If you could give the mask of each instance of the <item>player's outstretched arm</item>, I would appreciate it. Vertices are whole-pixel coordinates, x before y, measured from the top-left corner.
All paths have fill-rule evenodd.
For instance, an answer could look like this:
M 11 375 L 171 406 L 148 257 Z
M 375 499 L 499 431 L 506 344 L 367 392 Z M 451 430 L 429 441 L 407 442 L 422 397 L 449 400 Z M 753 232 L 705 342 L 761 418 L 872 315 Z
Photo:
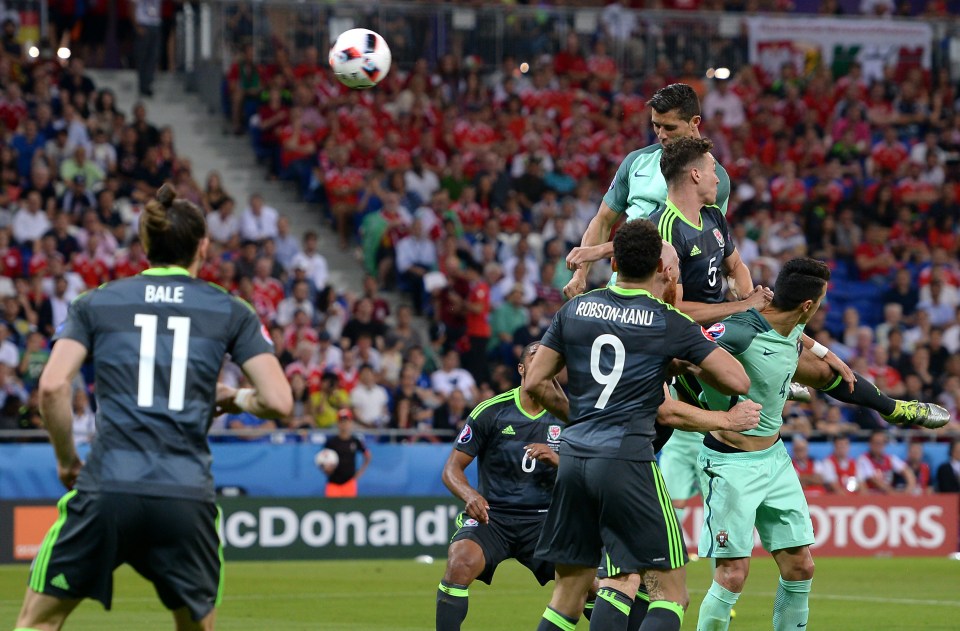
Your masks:
M 745 299 L 755 291 L 750 271 L 746 264 L 743 262 L 738 250 L 735 247 L 731 254 L 723 259 L 724 272 L 730 282 L 732 291 L 739 300 Z M 772 293 L 768 288 L 769 296 L 772 300 Z
M 473 461 L 474 457 L 457 449 L 453 449 L 445 464 L 442 474 L 442 480 L 445 485 L 453 494 L 464 502 L 466 514 L 482 523 L 487 523 L 489 505 L 476 489 L 471 486 L 465 474 L 465 469 Z
M 590 221 L 582 239 L 580 246 L 575 248 L 568 254 L 566 261 L 568 269 L 575 270 L 573 277 L 564 288 L 564 295 L 568 298 L 572 298 L 584 292 L 590 268 L 593 262 L 613 256 L 613 245 L 609 239 L 611 230 L 621 216 L 607 205 L 605 201 L 601 201 L 597 214 Z
M 281 418 L 291 415 L 293 404 L 291 388 L 276 357 L 268 353 L 261 353 L 245 361 L 241 368 L 253 386 L 253 388 L 234 389 L 222 384 L 217 384 L 217 406 L 227 413 L 248 412 L 260 418 Z
M 545 345 L 541 344 L 524 376 L 523 387 L 526 393 L 536 402 L 545 408 L 556 417 L 564 422 L 569 424 L 569 401 L 555 379 L 565 366 L 565 360 L 561 354 Z
M 657 421 L 663 425 L 686 431 L 695 431 L 704 432 L 718 430 L 744 432 L 755 428 L 759 425 L 761 405 L 755 402 L 746 400 L 740 402 L 728 411 L 715 411 L 707 410 L 673 399 L 668 392 L 663 403 L 658 410 Z
M 87 356 L 87 348 L 80 342 L 64 337 L 55 343 L 48 362 L 39 380 L 40 406 L 41 417 L 48 432 L 57 458 L 58 477 L 68 489 L 72 488 L 82 467 L 82 463 L 75 449 L 72 430 L 73 416 L 71 407 L 72 397 L 72 383 Z
M 731 315 L 745 311 L 751 308 L 761 309 L 767 305 L 772 298 L 772 291 L 766 288 L 757 287 L 744 300 L 716 303 L 708 303 L 687 301 L 683 301 L 683 285 L 678 283 L 677 288 L 675 307 L 703 326 L 709 326 Z
M 721 393 L 728 395 L 743 395 L 748 393 L 751 384 L 750 380 L 743 367 L 731 354 L 722 348 L 716 347 L 699 365 L 701 372 L 698 376 Z

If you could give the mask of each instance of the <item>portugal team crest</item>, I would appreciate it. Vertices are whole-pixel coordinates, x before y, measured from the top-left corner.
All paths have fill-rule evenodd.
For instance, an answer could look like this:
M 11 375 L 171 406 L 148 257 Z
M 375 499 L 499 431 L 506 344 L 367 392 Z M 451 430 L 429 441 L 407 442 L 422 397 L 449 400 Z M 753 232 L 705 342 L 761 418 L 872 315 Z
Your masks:
M 558 425 L 550 425 L 548 428 L 548 442 L 558 442 L 561 434 L 561 427 Z
M 458 444 L 465 444 L 469 442 L 472 438 L 472 431 L 471 427 L 467 424 L 462 430 L 460 434 L 457 439 Z
M 728 534 L 726 530 L 720 530 L 717 534 L 715 538 L 717 542 L 719 548 L 726 548 L 727 543 L 728 539 Z
M 706 335 L 711 339 L 715 341 L 721 337 L 722 337 L 725 332 L 725 325 L 722 323 L 716 323 L 710 327 L 705 330 Z
M 713 233 L 720 247 L 723 248 L 725 245 L 724 236 L 718 228 L 714 228 Z

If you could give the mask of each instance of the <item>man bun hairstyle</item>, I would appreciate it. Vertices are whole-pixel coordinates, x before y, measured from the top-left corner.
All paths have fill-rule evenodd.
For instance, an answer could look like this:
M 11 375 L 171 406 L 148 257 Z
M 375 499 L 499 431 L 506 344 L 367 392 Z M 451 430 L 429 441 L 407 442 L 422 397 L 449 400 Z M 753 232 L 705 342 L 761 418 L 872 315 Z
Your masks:
M 200 241 L 206 236 L 207 228 L 203 213 L 196 205 L 185 199 L 176 197 L 176 190 L 170 183 L 165 183 L 158 190 L 154 199 L 147 203 L 140 219 L 139 235 L 152 266 L 173 265 L 187 267 L 194 261 Z
M 662 246 L 662 240 L 656 226 L 647 219 L 637 219 L 623 224 L 618 228 L 613 240 L 614 250 L 614 256 L 620 276 L 625 279 L 638 280 L 646 280 L 656 271 L 661 254 Z
M 653 109 L 661 115 L 677 109 L 678 116 L 681 120 L 689 122 L 693 117 L 701 114 L 699 98 L 694 90 L 690 85 L 682 83 L 674 83 L 659 89 L 647 103 Z
M 703 160 L 705 155 L 713 149 L 713 142 L 706 138 L 685 138 L 674 139 L 663 147 L 660 163 L 660 168 L 665 180 L 669 185 L 677 182 L 697 163 Z
M 806 257 L 800 257 L 786 262 L 777 277 L 774 289 L 774 297 L 771 304 L 775 308 L 782 311 L 792 311 L 807 300 L 816 301 L 832 276 L 829 267 L 821 261 Z

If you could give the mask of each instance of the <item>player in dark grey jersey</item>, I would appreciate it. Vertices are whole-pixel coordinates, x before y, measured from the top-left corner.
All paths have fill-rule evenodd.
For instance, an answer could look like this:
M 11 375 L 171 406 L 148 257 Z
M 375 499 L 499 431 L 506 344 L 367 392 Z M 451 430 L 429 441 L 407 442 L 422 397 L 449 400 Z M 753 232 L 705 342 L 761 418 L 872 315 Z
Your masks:
M 542 586 L 554 577 L 553 563 L 533 556 L 553 490 L 559 458 L 557 454 L 563 424 L 518 387 L 480 403 L 471 413 L 444 468 L 442 481 L 466 506 L 457 519 L 458 528 L 450 545 L 446 570 L 437 592 L 436 630 L 441 631 L 459 630 L 467 614 L 469 585 L 477 578 L 490 585 L 498 564 L 513 557 L 531 570 Z M 535 342 L 525 346 L 518 369 L 522 382 L 527 368 L 541 343 Z M 465 468 L 478 457 L 479 489 L 472 488 L 465 474 Z
M 140 235 L 153 267 L 138 276 L 112 282 L 78 297 L 73 303 L 39 382 L 41 412 L 57 457 L 58 475 L 69 491 L 58 503 L 59 517 L 46 536 L 31 569 L 27 593 L 16 627 L 24 629 L 58 629 L 83 598 L 92 598 L 111 608 L 113 570 L 126 562 L 153 583 L 163 604 L 172 611 L 177 630 L 214 629 L 215 607 L 221 601 L 222 556 L 206 432 L 215 413 L 246 411 L 258 416 L 279 417 L 290 413 L 293 398 L 268 336 L 250 306 L 196 277 L 209 243 L 203 213 L 189 201 L 176 199 L 173 188 L 165 184 L 147 206 L 140 221 Z M 71 384 L 86 359 L 92 359 L 96 377 L 98 430 L 86 464 L 80 461 L 72 440 Z M 254 387 L 236 390 L 216 382 L 226 353 L 240 365 Z
M 557 313 L 528 372 L 524 388 L 556 416 L 569 422 L 561 439 L 560 465 L 553 497 L 536 554 L 556 563 L 557 579 L 553 597 L 538 627 L 541 631 L 574 628 L 595 575 L 602 545 L 606 550 L 612 586 L 600 592 L 591 625 L 622 615 L 624 627 L 641 576 L 646 576 L 651 605 L 643 628 L 679 629 L 688 600 L 683 567 L 687 559 L 675 514 L 654 459 L 652 444 L 659 407 L 664 403 L 664 380 L 675 357 L 700 367 L 701 375 L 725 392 L 743 393 L 750 382 L 733 357 L 715 346 L 699 325 L 658 298 L 677 278 L 675 251 L 668 259 L 655 226 L 646 219 L 625 223 L 614 238 L 615 266 L 619 273 L 616 285 L 575 297 Z M 570 399 L 552 380 L 566 366 Z

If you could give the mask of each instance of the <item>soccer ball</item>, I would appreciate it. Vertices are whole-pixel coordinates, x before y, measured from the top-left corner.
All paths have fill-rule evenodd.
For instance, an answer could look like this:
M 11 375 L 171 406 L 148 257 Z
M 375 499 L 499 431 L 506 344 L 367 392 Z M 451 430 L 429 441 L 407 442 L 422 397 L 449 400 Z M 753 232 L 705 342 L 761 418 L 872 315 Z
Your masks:
M 318 452 L 315 457 L 315 464 L 319 469 L 324 470 L 335 468 L 339 463 L 339 456 L 337 452 L 332 449 L 326 448 Z
M 329 53 L 329 63 L 339 81 L 351 89 L 368 89 L 378 84 L 388 73 L 391 67 L 392 57 L 389 47 L 384 39 L 377 33 L 368 29 L 356 28 L 344 32 L 337 39 Z

